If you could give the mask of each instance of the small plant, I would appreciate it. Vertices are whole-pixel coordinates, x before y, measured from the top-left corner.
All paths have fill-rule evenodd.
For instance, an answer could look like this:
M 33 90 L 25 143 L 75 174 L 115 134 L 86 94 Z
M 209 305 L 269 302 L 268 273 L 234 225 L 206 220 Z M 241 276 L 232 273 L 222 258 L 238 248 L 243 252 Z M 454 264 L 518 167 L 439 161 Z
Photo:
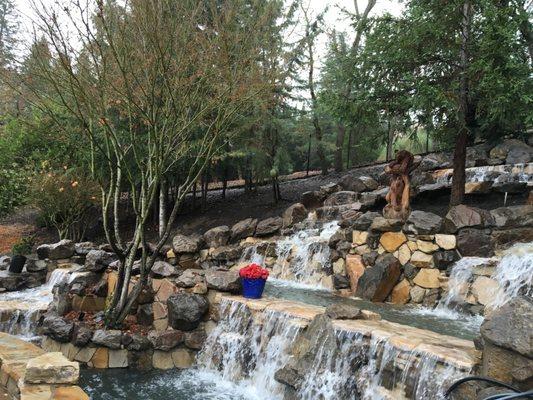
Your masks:
M 239 271 L 239 275 L 241 278 L 250 279 L 261 279 L 265 280 L 267 279 L 269 275 L 269 271 L 266 269 L 257 264 L 250 264 L 245 267 L 240 269 Z
M 28 237 L 23 237 L 16 243 L 12 246 L 12 253 L 15 257 L 17 255 L 19 256 L 23 256 L 31 253 L 33 247 L 35 242 L 34 237 L 35 236 L 26 236 Z

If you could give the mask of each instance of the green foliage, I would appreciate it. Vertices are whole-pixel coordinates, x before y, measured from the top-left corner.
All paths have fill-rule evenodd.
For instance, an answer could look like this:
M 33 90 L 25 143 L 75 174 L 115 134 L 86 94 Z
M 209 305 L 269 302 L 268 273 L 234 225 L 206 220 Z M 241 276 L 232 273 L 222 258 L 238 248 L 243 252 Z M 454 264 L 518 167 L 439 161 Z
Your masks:
M 9 213 L 16 207 L 24 204 L 27 199 L 27 191 L 28 175 L 26 171 L 15 164 L 10 165 L 12 166 L 0 167 L 0 216 L 3 216 Z
M 33 236 L 25 236 L 27 237 L 23 237 L 17 242 L 13 245 L 11 251 L 13 255 L 25 255 L 30 254 L 35 243 L 35 237 Z

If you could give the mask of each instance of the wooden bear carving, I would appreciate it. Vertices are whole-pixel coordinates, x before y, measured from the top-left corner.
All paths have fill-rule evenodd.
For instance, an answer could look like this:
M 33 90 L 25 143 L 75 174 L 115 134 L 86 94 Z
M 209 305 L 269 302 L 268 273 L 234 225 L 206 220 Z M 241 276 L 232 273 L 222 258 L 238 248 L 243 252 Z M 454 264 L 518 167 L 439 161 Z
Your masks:
M 386 218 L 406 220 L 410 213 L 410 179 L 409 174 L 420 164 L 414 162 L 414 157 L 409 151 L 401 150 L 396 153 L 396 158 L 385 167 L 385 172 L 391 176 L 390 189 L 386 197 L 387 204 L 383 210 L 383 216 Z

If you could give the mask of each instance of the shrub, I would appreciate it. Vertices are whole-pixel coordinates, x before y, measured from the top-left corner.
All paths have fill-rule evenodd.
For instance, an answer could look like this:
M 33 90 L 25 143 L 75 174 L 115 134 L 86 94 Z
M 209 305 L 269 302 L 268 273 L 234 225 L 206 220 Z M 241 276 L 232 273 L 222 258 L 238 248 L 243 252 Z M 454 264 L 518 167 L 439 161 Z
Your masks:
M 12 246 L 12 254 L 15 255 L 26 255 L 31 253 L 34 243 L 35 243 L 34 236 L 26 236 L 28 237 L 23 237 L 16 243 Z
M 26 171 L 16 165 L 10 168 L 0 168 L 0 216 L 6 215 L 16 207 L 25 203 L 27 195 L 28 176 Z
M 80 241 L 83 237 L 88 226 L 98 207 L 99 189 L 94 181 L 76 170 L 70 170 L 65 167 L 63 171 L 54 171 L 42 172 L 33 178 L 33 197 L 35 205 L 40 209 L 43 222 L 48 226 L 56 229 L 61 239 L 70 239 L 74 241 Z

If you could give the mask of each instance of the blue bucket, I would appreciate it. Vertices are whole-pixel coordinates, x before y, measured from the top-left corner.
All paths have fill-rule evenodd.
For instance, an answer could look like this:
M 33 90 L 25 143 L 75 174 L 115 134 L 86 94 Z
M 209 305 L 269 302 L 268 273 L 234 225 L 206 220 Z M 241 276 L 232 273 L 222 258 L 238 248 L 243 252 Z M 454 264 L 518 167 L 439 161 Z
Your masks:
M 262 294 L 266 283 L 266 279 L 255 279 L 241 278 L 243 290 L 243 297 L 253 299 L 258 299 L 262 297 Z

